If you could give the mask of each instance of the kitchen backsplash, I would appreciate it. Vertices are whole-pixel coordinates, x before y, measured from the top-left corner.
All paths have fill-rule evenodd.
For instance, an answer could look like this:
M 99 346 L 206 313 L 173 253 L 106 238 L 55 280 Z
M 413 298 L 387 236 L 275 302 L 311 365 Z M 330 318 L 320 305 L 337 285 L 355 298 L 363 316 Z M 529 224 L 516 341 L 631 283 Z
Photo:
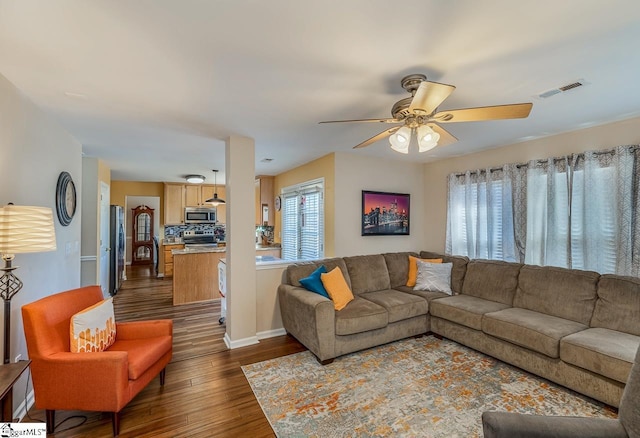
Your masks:
M 196 230 L 194 231 L 205 230 L 212 230 L 213 228 L 215 234 L 218 241 L 225 241 L 225 225 L 223 224 L 214 225 L 204 224 L 193 224 L 189 225 L 165 225 L 164 232 L 164 238 L 169 240 L 172 238 L 182 238 L 184 231 L 190 230 L 188 231 Z
M 270 245 L 274 243 L 274 226 L 256 226 L 256 243 L 261 244 L 264 236 L 265 243 Z

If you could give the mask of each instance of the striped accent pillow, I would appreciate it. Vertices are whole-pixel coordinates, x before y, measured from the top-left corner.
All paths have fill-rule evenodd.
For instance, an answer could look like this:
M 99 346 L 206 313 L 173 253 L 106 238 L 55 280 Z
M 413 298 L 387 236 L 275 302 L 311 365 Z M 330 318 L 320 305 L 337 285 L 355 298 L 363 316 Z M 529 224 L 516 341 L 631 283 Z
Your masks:
M 104 351 L 115 342 L 116 336 L 116 329 L 112 298 L 110 298 L 93 305 L 73 315 L 70 321 L 70 350 L 75 353 Z

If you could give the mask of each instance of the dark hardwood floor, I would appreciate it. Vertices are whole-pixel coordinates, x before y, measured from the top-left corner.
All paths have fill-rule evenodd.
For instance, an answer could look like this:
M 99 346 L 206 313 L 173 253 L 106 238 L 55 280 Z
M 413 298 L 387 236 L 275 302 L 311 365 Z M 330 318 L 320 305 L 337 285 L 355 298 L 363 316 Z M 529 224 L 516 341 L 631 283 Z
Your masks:
M 114 307 L 117 321 L 169 318 L 174 320 L 174 342 L 173 359 L 167 367 L 165 386 L 161 387 L 157 377 L 122 410 L 120 437 L 275 437 L 242 371 L 240 366 L 306 350 L 292 336 L 283 336 L 262 340 L 259 345 L 228 350 L 223 341 L 225 329 L 218 324 L 220 309 L 219 302 L 172 306 L 171 291 L 171 280 L 156 280 L 151 267 L 127 267 L 127 279 L 114 299 Z M 58 411 L 56 415 L 56 437 L 112 437 L 110 414 L 79 411 Z M 22 421 L 44 421 L 44 411 L 32 409 Z

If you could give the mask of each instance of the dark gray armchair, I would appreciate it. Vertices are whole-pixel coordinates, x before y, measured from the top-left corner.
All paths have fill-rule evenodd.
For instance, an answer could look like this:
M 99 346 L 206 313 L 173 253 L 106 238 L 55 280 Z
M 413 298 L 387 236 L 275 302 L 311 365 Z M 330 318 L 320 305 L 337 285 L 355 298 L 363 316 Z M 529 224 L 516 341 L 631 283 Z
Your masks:
M 629 438 L 640 438 L 640 348 L 638 351 L 620 402 L 618 419 L 586 418 L 576 417 L 540 416 L 501 412 L 485 411 L 482 415 L 484 438 Z

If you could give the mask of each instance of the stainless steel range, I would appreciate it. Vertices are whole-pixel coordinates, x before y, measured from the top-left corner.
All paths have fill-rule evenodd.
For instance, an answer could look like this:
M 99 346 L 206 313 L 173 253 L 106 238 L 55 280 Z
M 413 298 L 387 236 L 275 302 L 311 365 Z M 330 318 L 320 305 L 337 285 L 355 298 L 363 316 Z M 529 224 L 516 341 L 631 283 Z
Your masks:
M 185 244 L 185 248 L 208 247 L 216 247 L 217 243 L 215 235 L 213 230 L 188 230 L 183 232 L 183 243 Z

